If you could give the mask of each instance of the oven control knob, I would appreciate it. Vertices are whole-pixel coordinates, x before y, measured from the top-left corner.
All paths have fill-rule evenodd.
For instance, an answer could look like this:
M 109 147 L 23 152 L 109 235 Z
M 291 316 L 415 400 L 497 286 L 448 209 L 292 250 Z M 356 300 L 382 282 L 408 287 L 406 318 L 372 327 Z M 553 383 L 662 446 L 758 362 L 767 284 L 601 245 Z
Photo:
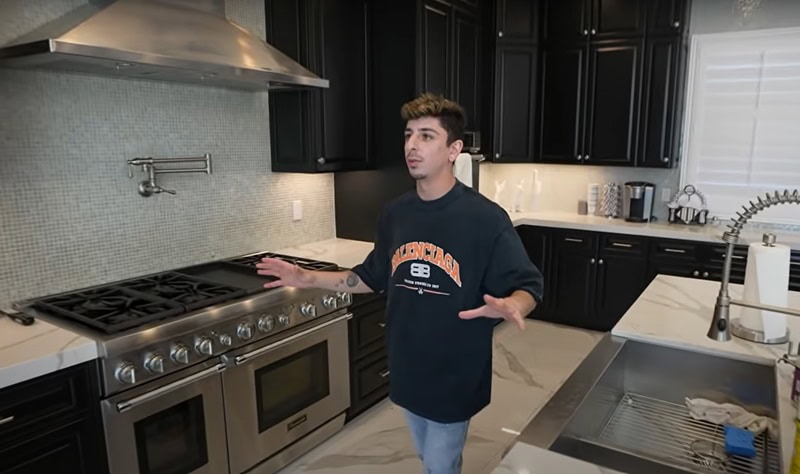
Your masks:
M 316 306 L 312 304 L 308 303 L 304 303 L 300 306 L 300 310 L 301 314 L 307 317 L 315 317 L 316 315 Z
M 249 323 L 241 323 L 237 329 L 237 334 L 240 339 L 247 340 L 253 337 L 254 329 L 253 325 Z
M 335 309 L 337 305 L 337 299 L 335 296 L 329 295 L 324 297 L 323 296 L 322 302 L 324 307 L 330 309 Z
M 144 364 L 146 369 L 152 373 L 163 373 L 165 369 L 164 366 L 164 358 L 158 354 L 154 354 L 149 356 L 146 360 Z
M 181 344 L 177 344 L 172 348 L 171 353 L 171 358 L 177 363 L 184 364 L 188 364 L 189 360 L 189 349 L 185 345 Z
M 121 362 L 118 366 L 115 372 L 115 376 L 119 382 L 128 384 L 132 384 L 136 382 L 136 370 L 133 364 L 129 362 Z
M 274 320 L 273 316 L 262 316 L 258 321 L 258 329 L 263 332 L 269 332 L 273 330 L 274 326 Z
M 221 345 L 228 347 L 232 346 L 233 341 L 232 340 L 231 336 L 226 334 L 218 334 L 217 338 Z
M 352 296 L 350 293 L 344 292 L 337 292 L 336 296 L 338 301 L 338 306 L 346 306 L 352 304 Z
M 284 326 L 284 327 L 289 325 L 290 321 L 290 317 L 287 315 L 280 315 L 278 319 L 278 321 L 279 325 Z
M 211 339 L 205 336 L 197 338 L 195 345 L 195 350 L 201 355 L 213 355 L 213 343 Z

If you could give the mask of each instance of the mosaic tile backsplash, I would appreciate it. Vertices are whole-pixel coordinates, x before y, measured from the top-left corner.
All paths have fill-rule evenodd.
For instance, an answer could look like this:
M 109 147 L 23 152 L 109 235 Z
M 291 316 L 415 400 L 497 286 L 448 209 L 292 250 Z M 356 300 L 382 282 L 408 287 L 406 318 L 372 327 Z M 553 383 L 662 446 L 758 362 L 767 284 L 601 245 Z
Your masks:
M 267 94 L 188 85 L 0 68 L 0 307 L 7 307 L 12 301 L 64 291 L 260 250 L 269 250 L 334 237 L 333 175 L 271 174 Z M 159 184 L 178 193 L 141 198 L 136 187 L 145 176 L 136 169 L 131 180 L 124 160 L 135 157 L 198 156 L 211 153 L 213 174 L 160 174 Z M 72 0 L 5 0 L 0 3 L 0 43 L 7 42 L 83 3 Z M 226 9 L 230 18 L 251 31 L 264 36 L 264 2 L 259 0 L 229 0 Z M 303 200 L 303 220 L 292 222 L 290 202 L 296 199 Z

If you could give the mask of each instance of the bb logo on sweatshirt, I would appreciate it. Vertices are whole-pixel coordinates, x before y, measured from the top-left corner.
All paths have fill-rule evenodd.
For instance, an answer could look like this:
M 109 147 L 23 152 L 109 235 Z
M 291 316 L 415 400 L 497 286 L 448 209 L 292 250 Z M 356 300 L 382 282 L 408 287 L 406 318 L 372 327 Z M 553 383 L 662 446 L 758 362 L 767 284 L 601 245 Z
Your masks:
M 404 262 L 419 261 L 430 263 L 440 268 L 455 282 L 458 287 L 462 286 L 460 275 L 460 266 L 458 262 L 452 255 L 433 243 L 419 241 L 415 242 L 409 242 L 399 246 L 392 257 L 392 276 L 398 267 Z M 422 277 L 426 278 L 430 276 L 430 267 L 427 265 L 421 265 L 417 263 L 413 263 L 411 267 L 411 272 L 412 276 Z

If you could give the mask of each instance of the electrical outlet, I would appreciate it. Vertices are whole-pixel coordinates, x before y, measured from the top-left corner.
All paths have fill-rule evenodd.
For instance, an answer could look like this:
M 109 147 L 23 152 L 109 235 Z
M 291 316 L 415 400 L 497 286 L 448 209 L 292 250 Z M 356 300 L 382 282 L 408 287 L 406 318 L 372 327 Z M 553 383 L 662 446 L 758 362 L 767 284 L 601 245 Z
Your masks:
M 661 200 L 664 202 L 670 202 L 671 198 L 671 192 L 670 188 L 664 188 L 662 189 L 662 193 Z
M 293 221 L 298 221 L 302 220 L 302 216 L 303 212 L 302 207 L 302 200 L 294 200 L 291 202 L 292 218 Z

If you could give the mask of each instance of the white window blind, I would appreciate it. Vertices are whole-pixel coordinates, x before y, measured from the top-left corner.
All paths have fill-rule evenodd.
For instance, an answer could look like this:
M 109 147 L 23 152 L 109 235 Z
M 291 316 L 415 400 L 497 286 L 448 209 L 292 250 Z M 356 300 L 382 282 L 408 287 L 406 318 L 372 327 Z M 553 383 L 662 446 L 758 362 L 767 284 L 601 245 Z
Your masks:
M 693 184 L 706 195 L 710 214 L 729 218 L 744 204 L 760 195 L 777 190 L 800 188 L 800 29 L 792 28 L 693 36 L 690 56 L 684 138 L 685 157 L 681 172 L 681 186 Z M 782 205 L 759 213 L 753 221 L 800 224 L 800 206 Z

